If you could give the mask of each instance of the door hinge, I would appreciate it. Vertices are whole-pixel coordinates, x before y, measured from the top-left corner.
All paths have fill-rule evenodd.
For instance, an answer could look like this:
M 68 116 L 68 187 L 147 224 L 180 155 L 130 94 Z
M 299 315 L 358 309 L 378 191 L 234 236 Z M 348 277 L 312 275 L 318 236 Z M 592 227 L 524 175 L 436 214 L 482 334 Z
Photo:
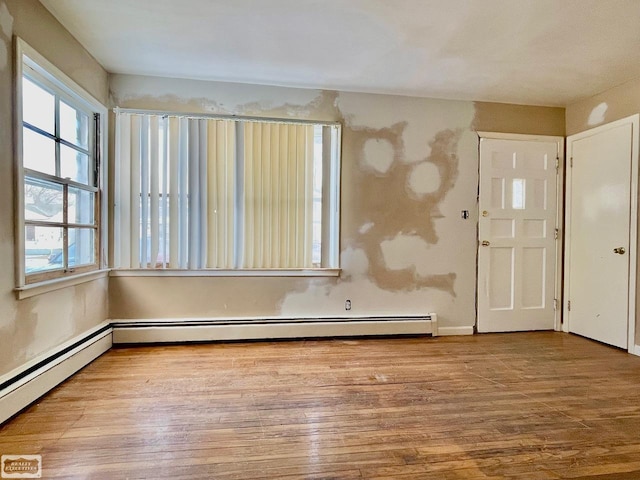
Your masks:
M 560 161 L 559 157 L 556 157 L 556 171 L 560 170 L 559 169 Z
M 571 311 L 571 301 L 568 301 L 568 311 Z
M 555 228 L 554 235 L 554 239 L 556 239 L 557 240 L 559 236 L 559 229 L 557 228 Z
M 553 304 L 554 311 L 557 311 L 558 300 L 555 298 L 554 297 Z
M 570 166 L 572 169 L 573 165 L 573 157 L 570 157 Z

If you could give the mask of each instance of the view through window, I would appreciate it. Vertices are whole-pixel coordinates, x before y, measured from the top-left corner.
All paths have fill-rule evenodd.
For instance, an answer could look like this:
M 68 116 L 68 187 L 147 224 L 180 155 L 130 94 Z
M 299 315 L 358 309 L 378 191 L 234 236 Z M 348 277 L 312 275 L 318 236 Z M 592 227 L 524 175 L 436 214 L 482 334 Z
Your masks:
M 24 268 L 26 283 L 60 277 L 96 268 L 98 264 L 98 174 L 96 160 L 96 126 L 100 116 L 56 82 L 54 77 L 43 73 L 42 68 L 25 56 L 23 63 L 23 72 L 21 89 L 22 123 L 22 174 L 24 218 Z

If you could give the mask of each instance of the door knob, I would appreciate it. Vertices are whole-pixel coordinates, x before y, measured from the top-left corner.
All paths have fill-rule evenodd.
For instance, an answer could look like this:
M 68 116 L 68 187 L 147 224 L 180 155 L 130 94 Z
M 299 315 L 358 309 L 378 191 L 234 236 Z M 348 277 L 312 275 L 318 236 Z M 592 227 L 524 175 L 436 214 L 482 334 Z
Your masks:
M 489 246 L 490 244 L 490 242 L 485 240 L 486 241 L 482 241 L 481 244 L 483 246 Z
M 613 248 L 614 253 L 622 255 L 624 255 L 626 251 L 624 247 Z

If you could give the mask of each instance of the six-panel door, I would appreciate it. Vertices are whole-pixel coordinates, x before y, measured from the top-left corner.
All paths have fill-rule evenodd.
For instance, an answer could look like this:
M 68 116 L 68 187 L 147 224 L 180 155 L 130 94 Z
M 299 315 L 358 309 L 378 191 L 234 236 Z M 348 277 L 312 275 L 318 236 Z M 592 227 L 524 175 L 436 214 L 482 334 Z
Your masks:
M 558 143 L 554 141 L 512 140 L 482 138 L 480 145 L 479 237 L 478 264 L 478 331 L 487 332 L 553 329 L 555 320 L 554 301 L 556 270 L 557 171 Z

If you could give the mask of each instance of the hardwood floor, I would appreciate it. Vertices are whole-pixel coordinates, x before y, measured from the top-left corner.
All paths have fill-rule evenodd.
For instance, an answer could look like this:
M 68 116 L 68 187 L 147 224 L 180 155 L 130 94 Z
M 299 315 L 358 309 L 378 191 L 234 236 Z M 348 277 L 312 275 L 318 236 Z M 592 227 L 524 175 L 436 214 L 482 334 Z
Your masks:
M 548 332 L 432 338 L 302 341 L 114 348 L 21 414 L 0 427 L 0 454 L 42 454 L 43 478 L 248 479 L 522 479 L 640 479 L 640 358 L 573 335 Z

